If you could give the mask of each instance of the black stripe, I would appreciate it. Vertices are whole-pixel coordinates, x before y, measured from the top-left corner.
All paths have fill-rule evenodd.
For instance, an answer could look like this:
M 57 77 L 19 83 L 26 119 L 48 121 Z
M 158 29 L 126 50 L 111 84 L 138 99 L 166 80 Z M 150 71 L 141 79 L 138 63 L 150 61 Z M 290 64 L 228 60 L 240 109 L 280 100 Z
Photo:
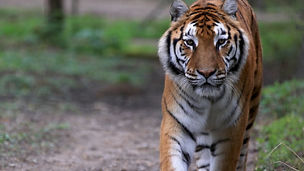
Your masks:
M 219 16 L 216 15 L 212 13 L 205 11 L 197 13 L 197 16 L 192 17 L 195 19 L 201 18 L 199 17 L 203 16 L 208 17 L 206 16 L 211 17 L 211 19 L 215 21 L 217 23 L 219 23 L 218 19 L 219 20 L 220 19 Z
M 238 71 L 240 67 L 244 56 L 243 57 L 245 48 L 245 43 L 242 32 L 238 29 L 239 35 L 240 33 L 239 39 L 240 37 L 239 44 L 240 54 L 238 55 L 240 55 L 238 60 L 237 62 L 231 70 L 233 72 L 234 72 Z
M 212 18 L 215 23 L 221 23 L 217 20 L 219 19 Z
M 227 138 L 225 139 L 219 140 L 214 143 L 210 146 L 211 155 L 214 156 L 216 156 L 220 154 L 215 154 L 216 150 L 216 147 L 218 144 L 226 142 L 230 140 L 231 139 Z
M 199 7 L 201 8 L 195 8 L 194 11 L 198 11 L 206 9 L 203 7 Z
M 181 144 L 180 143 L 175 137 L 168 135 L 170 139 L 171 139 L 177 143 L 180 147 L 181 149 Z
M 259 106 L 259 104 L 255 105 L 254 106 L 250 108 L 250 109 L 249 115 L 250 113 L 249 117 L 249 121 L 251 119 L 256 115 L 254 115 L 257 110 Z
M 216 9 L 212 7 L 205 7 L 205 10 L 211 10 L 212 12 L 216 11 Z
M 183 68 L 182 67 L 182 65 L 180 63 L 181 59 L 179 59 L 177 53 L 176 52 L 176 48 L 178 41 L 182 40 L 180 39 L 174 39 L 173 42 L 174 53 L 176 60 L 179 65 L 179 67 Z
M 178 84 L 176 84 L 181 93 L 178 93 L 182 99 L 186 102 L 189 107 L 190 105 L 190 108 L 193 108 L 191 109 L 198 113 L 200 113 L 199 111 L 203 110 L 203 108 L 198 108 L 200 107 L 195 106 L 192 104 L 191 103 L 188 99 L 191 99 L 192 101 L 196 101 L 193 97 L 189 96 Z
M 191 109 L 197 113 L 201 113 L 199 112 L 205 108 L 201 108 L 193 105 L 188 99 L 190 99 L 192 101 L 196 102 L 196 99 L 195 99 L 187 94 L 178 84 L 174 84 L 176 85 L 178 89 L 181 93 L 178 93 L 181 98 L 186 102 L 189 107 L 190 105 L 190 108 L 193 108 Z
M 228 99 L 227 102 L 225 105 L 225 109 L 227 109 L 231 103 L 234 96 L 233 91 L 231 91 L 231 93 L 229 97 L 229 101 Z
M 201 6 L 198 4 L 194 5 L 193 4 L 192 9 L 194 7 Z
M 232 50 L 233 50 L 233 46 L 231 45 L 229 50 L 227 54 L 227 57 L 229 57 Z
M 205 13 L 207 13 L 210 11 L 206 12 L 208 11 L 205 12 L 206 9 L 207 10 L 211 10 L 211 12 L 217 13 L 217 10 L 215 8 L 211 7 L 202 7 L 200 8 L 195 8 L 194 11 L 204 11 Z
M 210 166 L 210 164 L 205 164 L 207 165 L 203 165 L 199 167 L 197 168 L 200 169 L 206 168 Z
M 167 53 L 170 59 L 171 54 L 170 56 L 170 50 L 171 40 L 171 36 L 172 32 L 170 31 L 169 31 L 166 39 L 167 45 Z
M 202 132 L 199 134 L 206 136 L 208 136 L 210 134 L 206 132 Z
M 175 75 L 180 75 L 184 73 L 181 71 L 170 61 L 168 65 L 168 66 Z
M 251 123 L 247 125 L 246 130 L 248 130 L 253 126 L 253 122 L 251 122 Z
M 182 94 L 183 96 L 184 94 L 187 98 L 188 99 L 192 100 L 192 101 L 196 102 L 196 99 L 195 99 L 187 94 L 187 92 L 186 92 L 182 89 L 183 88 L 179 86 L 181 85 L 175 84 L 178 88 L 178 89 Z M 181 95 L 181 94 L 180 93 L 180 95 Z
M 256 98 L 260 95 L 260 91 L 261 87 L 256 88 L 256 86 L 253 91 L 253 93 L 251 97 L 251 100 L 255 100 L 255 98 Z
M 190 16 L 196 14 L 200 13 L 202 11 L 196 11 L 194 12 L 193 12 L 189 14 Z
M 211 3 L 207 3 L 207 5 L 217 7 L 216 5 Z
M 185 159 L 187 165 L 189 166 L 191 161 L 191 159 L 189 153 L 185 152 L 186 151 L 182 151 L 183 158 Z
M 181 153 L 182 153 L 183 157 L 183 161 L 188 165 L 190 164 L 190 155 L 186 152 L 182 151 L 184 150 L 174 149 L 176 150 Z M 180 146 L 180 149 L 182 149 L 181 143 L 174 137 L 168 135 L 170 139 L 171 139 L 175 142 Z
M 238 62 L 237 59 L 237 57 L 236 56 L 239 48 L 238 44 L 238 40 L 237 35 L 234 35 L 234 40 L 236 44 L 236 48 L 233 56 L 231 59 L 236 60 L 234 61 Z M 233 65 L 233 66 L 234 67 L 236 64 Z
M 229 64 L 229 59 L 228 61 L 227 57 L 224 58 L 225 67 L 228 68 Z
M 169 70 L 170 68 L 172 72 L 177 75 L 183 74 L 181 70 L 180 70 L 175 66 L 171 60 L 170 45 L 171 47 L 171 36 L 172 32 L 170 31 L 169 30 L 166 41 L 167 43 L 167 49 L 168 59 L 167 63 Z
M 220 27 L 221 33 L 221 35 L 226 35 L 226 31 L 221 28 Z
M 242 168 L 242 166 L 239 166 L 236 168 L 237 170 Z
M 198 19 L 204 15 L 203 13 L 200 13 L 198 14 L 192 18 L 190 19 L 193 20 L 197 20 Z
M 170 157 L 169 158 L 174 156 L 179 158 L 181 156 L 178 154 L 170 154 L 166 157 Z M 182 160 L 188 165 L 188 162 L 183 158 Z M 176 149 L 178 152 L 183 153 L 181 151 Z
M 164 100 L 165 108 L 166 110 L 170 115 L 183 129 L 186 134 L 188 134 L 189 137 L 195 142 L 196 142 L 196 138 L 194 136 L 185 125 L 184 125 L 175 117 L 171 111 L 169 111 L 167 105 L 166 100 Z
M 209 145 L 201 144 L 202 145 L 197 145 L 196 148 L 195 152 L 198 152 L 204 149 L 210 149 L 210 146 Z
M 227 119 L 231 118 L 234 114 L 235 116 L 235 113 L 237 109 L 240 105 L 239 105 L 241 97 L 242 97 L 243 92 L 245 88 L 245 83 L 242 88 L 241 92 L 238 98 L 236 105 L 230 114 L 228 118 L 227 116 Z M 238 119 L 239 118 L 235 119 L 238 120 Z M 241 111 L 242 113 L 242 110 Z
M 228 38 L 226 39 L 230 40 L 231 38 L 231 32 L 230 34 L 231 29 L 230 26 L 227 25 L 228 31 Z
M 249 139 L 249 137 L 245 138 L 243 141 L 243 145 L 248 143 Z
M 182 105 L 182 104 L 178 102 L 178 101 L 170 89 L 170 93 L 171 93 L 174 100 L 176 102 L 186 115 L 190 115 L 188 113 Z

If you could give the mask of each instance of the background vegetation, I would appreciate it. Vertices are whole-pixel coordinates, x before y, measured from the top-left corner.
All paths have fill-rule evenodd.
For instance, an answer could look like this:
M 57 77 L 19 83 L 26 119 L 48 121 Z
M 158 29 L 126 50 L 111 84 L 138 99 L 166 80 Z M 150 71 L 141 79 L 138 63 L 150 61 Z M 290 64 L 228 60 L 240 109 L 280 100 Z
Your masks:
M 92 95 L 99 91 L 94 89 L 107 85 L 128 84 L 137 87 L 144 87 L 151 73 L 152 66 L 149 61 L 156 59 L 157 51 L 156 42 L 169 25 L 168 19 L 153 19 L 148 25 L 139 20 L 109 19 L 96 15 L 83 14 L 79 15 L 66 15 L 62 32 L 55 35 L 49 35 L 49 26 L 45 16 L 40 11 L 32 10 L 0 8 L 0 97 L 2 101 L 0 105 L 0 158 L 13 156 L 17 153 L 21 155 L 27 155 L 29 151 L 19 149 L 41 149 L 45 151 L 56 146 L 60 130 L 69 129 L 69 124 L 60 122 L 46 124 L 42 123 L 36 124 L 30 121 L 19 124 L 10 124 L 16 121 L 20 113 L 26 113 L 24 106 L 32 105 L 31 112 L 42 110 L 41 105 L 55 101 L 60 102 L 50 107 L 58 112 L 75 111 L 79 109 L 70 102 L 79 102 L 82 96 L 75 92 L 83 92 L 82 94 Z M 304 82 L 303 78 L 304 38 L 304 23 L 300 20 L 303 15 L 303 2 L 299 0 L 288 2 L 283 0 L 277 1 L 272 0 L 268 1 L 259 0 L 254 2 L 255 7 L 258 14 L 260 31 L 263 46 L 265 71 L 265 84 L 259 117 L 256 126 L 258 130 L 256 137 L 259 149 L 257 166 L 257 170 L 268 170 L 289 169 L 291 165 L 297 170 L 304 170 L 303 160 L 304 156 Z M 275 16 L 284 16 L 281 20 Z M 271 13 L 274 17 L 266 17 Z M 6 166 L 2 162 L 1 166 Z

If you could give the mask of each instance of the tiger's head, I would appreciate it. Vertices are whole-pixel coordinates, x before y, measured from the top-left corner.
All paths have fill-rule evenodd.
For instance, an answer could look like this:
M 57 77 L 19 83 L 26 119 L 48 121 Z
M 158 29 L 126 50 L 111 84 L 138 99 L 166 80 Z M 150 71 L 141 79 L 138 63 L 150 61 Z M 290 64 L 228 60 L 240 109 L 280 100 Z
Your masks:
M 166 72 L 172 80 L 184 88 L 193 90 L 198 96 L 211 97 L 218 97 L 224 89 L 233 85 L 238 80 L 239 74 L 246 60 L 248 52 L 248 41 L 247 37 L 236 18 L 237 6 L 236 0 L 217 0 L 215 4 L 210 2 L 198 2 L 194 4 L 189 8 L 182 0 L 175 0 L 171 6 L 170 12 L 172 21 L 171 26 L 163 35 L 159 42 L 159 54 L 160 60 Z

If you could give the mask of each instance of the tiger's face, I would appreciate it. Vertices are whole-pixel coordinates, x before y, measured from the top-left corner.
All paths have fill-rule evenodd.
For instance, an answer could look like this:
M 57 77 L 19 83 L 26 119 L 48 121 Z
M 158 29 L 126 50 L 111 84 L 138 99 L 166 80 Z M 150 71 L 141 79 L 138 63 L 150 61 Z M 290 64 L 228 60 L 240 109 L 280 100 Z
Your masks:
M 209 4 L 204 7 L 198 6 L 193 6 L 189 9 L 181 16 L 174 21 L 174 18 L 171 26 L 160 40 L 159 47 L 159 53 L 160 59 L 166 71 L 175 82 L 182 86 L 190 88 L 199 96 L 215 97 L 220 95 L 223 90 L 237 80 L 240 71 L 246 60 L 248 49 L 248 43 L 247 38 L 243 32 L 235 19 L 213 4 Z

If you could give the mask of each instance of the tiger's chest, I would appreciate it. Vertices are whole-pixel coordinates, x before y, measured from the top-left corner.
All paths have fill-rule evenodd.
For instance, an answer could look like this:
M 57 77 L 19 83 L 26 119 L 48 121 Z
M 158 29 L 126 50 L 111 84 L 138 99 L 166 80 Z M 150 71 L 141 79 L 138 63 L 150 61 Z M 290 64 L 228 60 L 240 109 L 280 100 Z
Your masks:
M 231 91 L 227 91 L 220 97 L 215 101 L 210 100 L 206 98 L 195 99 L 191 99 L 186 97 L 175 98 L 175 102 L 172 106 L 175 117 L 192 132 L 195 134 L 199 134 L 203 131 L 204 132 L 208 132 L 234 124 L 237 119 L 241 113 L 241 109 L 242 109 L 240 101 L 240 97 Z

